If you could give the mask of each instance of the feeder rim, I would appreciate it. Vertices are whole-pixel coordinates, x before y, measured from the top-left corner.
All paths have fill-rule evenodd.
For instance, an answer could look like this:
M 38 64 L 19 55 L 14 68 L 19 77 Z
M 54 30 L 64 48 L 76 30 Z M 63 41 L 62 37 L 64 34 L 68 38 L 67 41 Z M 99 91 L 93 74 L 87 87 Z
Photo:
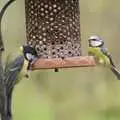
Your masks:
M 45 58 L 45 59 L 38 58 L 32 66 L 32 70 L 48 69 L 62 68 L 66 68 L 81 67 L 92 67 L 96 66 L 96 64 L 95 60 L 93 56 L 81 56 L 77 57 L 68 57 L 63 59 L 61 58 L 50 58 L 52 59 L 48 58 L 50 59 Z

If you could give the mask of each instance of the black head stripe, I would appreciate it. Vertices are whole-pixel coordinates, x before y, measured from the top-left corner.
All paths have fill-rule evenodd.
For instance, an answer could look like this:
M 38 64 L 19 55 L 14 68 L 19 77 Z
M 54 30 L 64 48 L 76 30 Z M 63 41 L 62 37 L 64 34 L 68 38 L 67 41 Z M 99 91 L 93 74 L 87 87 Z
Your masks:
M 37 53 L 35 49 L 29 46 L 22 46 L 24 47 L 24 51 L 25 55 L 27 53 L 29 53 L 33 55 L 37 56 Z

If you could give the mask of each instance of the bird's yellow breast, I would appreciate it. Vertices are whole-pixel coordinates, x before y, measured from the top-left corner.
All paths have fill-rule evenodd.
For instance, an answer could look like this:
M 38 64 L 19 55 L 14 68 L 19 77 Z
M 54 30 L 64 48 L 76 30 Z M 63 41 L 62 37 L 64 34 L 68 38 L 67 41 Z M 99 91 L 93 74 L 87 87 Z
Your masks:
M 108 65 L 110 65 L 110 61 L 108 57 L 102 52 L 100 48 L 96 47 L 92 48 L 94 47 L 89 47 L 88 49 L 88 53 L 93 55 L 94 57 L 95 55 L 96 60 L 97 58 L 98 63 Z

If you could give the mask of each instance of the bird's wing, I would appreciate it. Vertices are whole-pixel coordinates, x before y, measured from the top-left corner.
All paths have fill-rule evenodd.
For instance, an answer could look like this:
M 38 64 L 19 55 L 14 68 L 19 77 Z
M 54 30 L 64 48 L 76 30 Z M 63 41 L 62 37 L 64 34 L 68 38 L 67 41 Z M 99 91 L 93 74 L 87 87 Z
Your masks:
M 5 73 L 4 72 L 5 75 L 4 80 L 5 82 L 8 86 L 15 83 L 17 80 L 17 78 L 21 71 L 23 67 L 24 63 L 24 57 L 22 56 L 18 56 L 18 57 L 9 63 L 6 67 L 7 67 Z M 13 88 L 13 85 L 12 86 Z
M 10 72 L 12 72 L 20 69 L 19 66 L 17 66 L 15 67 L 10 69 Z
M 103 54 L 109 58 L 110 62 L 111 65 L 114 66 L 115 66 L 113 61 L 112 58 L 111 54 L 108 52 L 107 48 L 102 47 L 101 50 Z

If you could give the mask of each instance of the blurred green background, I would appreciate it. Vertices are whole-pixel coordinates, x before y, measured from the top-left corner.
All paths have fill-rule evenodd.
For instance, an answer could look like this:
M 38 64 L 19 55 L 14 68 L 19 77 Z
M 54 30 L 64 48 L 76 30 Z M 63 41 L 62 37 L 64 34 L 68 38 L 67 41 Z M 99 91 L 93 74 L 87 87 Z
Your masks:
M 120 120 L 120 83 L 112 73 L 109 69 L 100 67 L 95 67 L 93 68 L 87 68 L 65 69 L 61 69 L 59 73 L 54 73 L 53 70 L 42 70 L 31 73 L 30 79 L 23 79 L 16 87 L 14 91 L 13 98 L 13 108 L 14 120 Z M 92 0 L 80 0 L 81 23 L 81 27 L 82 49 L 83 55 L 87 55 L 87 38 L 91 35 L 96 34 L 101 36 L 105 41 L 107 47 L 111 53 L 114 60 L 118 68 L 120 69 L 120 7 L 120 0 L 98 0 L 100 1 Z M 6 54 L 12 53 L 15 57 L 19 52 L 19 47 L 25 39 L 25 23 L 24 4 L 24 0 L 16 0 L 16 2 L 10 7 L 6 13 L 2 22 L 2 26 L 3 36 L 5 43 L 6 50 Z M 2 7 L 7 0 L 0 0 L 0 7 Z

